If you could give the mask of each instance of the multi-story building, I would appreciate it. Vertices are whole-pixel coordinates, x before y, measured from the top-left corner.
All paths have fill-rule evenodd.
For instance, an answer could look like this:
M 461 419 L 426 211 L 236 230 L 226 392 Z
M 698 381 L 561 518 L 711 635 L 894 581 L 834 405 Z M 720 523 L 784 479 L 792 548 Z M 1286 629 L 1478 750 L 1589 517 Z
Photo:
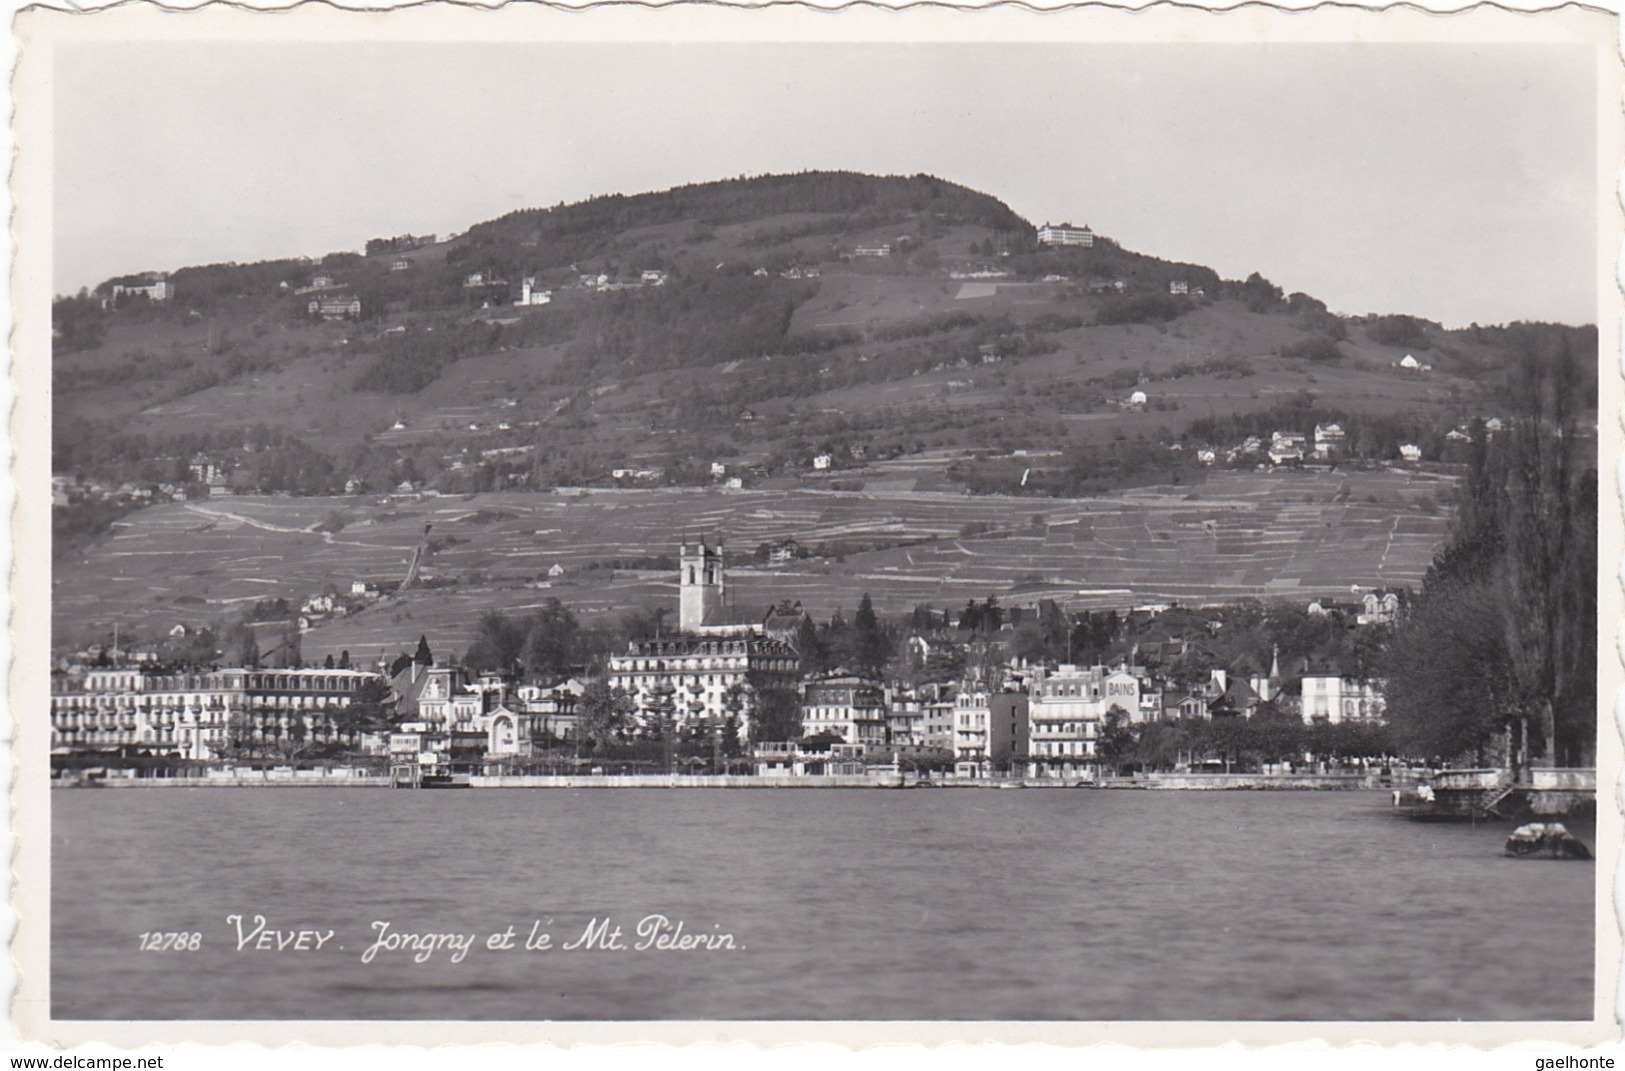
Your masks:
M 1160 711 L 1149 711 L 1141 702 L 1142 676 L 1127 667 L 1083 667 L 1063 663 L 1054 671 L 1038 673 L 1029 684 L 1031 732 L 1028 768 L 1029 777 L 1092 777 L 1100 772 L 1096 749 L 1106 719 L 1116 710 L 1129 723 L 1162 716 Z
M 368 682 L 385 683 L 378 674 L 360 670 L 322 669 L 268 670 L 241 668 L 175 673 L 149 673 L 121 667 L 52 677 L 52 748 L 76 752 L 147 751 L 207 762 L 235 747 L 339 741 L 342 730 L 336 717 Z
M 1377 724 L 1385 721 L 1386 705 L 1381 681 L 1330 672 L 1305 674 L 1301 679 L 1301 715 L 1306 722 L 1324 721 L 1330 724 L 1354 723 Z
M 313 298 L 308 302 L 307 311 L 311 317 L 329 321 L 336 321 L 348 319 L 359 319 L 362 312 L 362 304 L 359 298 L 349 295 L 325 295 L 318 298 Z
M 1324 425 L 1316 424 L 1314 435 L 1314 453 L 1317 458 L 1325 459 L 1344 453 L 1347 442 L 1347 434 L 1340 424 L 1334 422 Z
M 526 696 L 527 689 L 520 688 L 517 696 L 506 694 L 477 718 L 475 724 L 485 731 L 485 749 L 487 758 L 524 757 L 534 755 L 540 749 L 577 739 L 579 720 L 575 695 L 567 690 L 556 689 Z
M 1064 663 L 1054 673 L 1038 675 L 1030 684 L 1030 735 L 1028 775 L 1039 778 L 1092 776 L 1098 772 L 1096 745 L 1105 713 L 1102 674 Z
M 1029 745 L 1028 697 L 1023 693 L 990 692 L 981 686 L 967 684 L 955 699 L 953 746 L 956 776 L 983 777 L 1005 772 L 1025 761 Z
M 552 301 L 552 290 L 538 287 L 536 277 L 522 277 L 520 298 L 514 302 L 517 306 L 538 306 L 548 304 Z
M 719 723 L 737 713 L 743 738 L 753 711 L 764 692 L 797 693 L 801 685 L 799 655 L 788 642 L 764 634 L 773 610 L 755 616 L 725 605 L 726 579 L 721 542 L 712 547 L 702 538 L 697 544 L 681 543 L 679 557 L 679 624 L 684 636 L 631 643 L 626 653 L 609 659 L 609 684 L 631 695 L 640 721 L 650 727 L 668 720 L 679 728 L 712 721 Z
M 1143 671 L 1138 674 L 1128 667 L 1120 666 L 1113 669 L 1095 668 L 1099 674 L 1101 695 L 1106 704 L 1108 713 L 1114 706 L 1124 712 L 1130 721 L 1140 720 L 1142 707 L 1140 701 Z
M 1055 225 L 1047 223 L 1037 231 L 1037 239 L 1040 245 L 1053 246 L 1073 246 L 1089 248 L 1094 245 L 1095 235 L 1087 225 L 1081 228 L 1075 228 L 1069 223 Z
M 790 644 L 760 636 L 751 635 L 731 637 L 685 637 L 633 642 L 625 654 L 610 657 L 607 677 L 611 687 L 623 689 L 632 699 L 639 720 L 650 725 L 669 719 L 678 729 L 712 720 L 725 722 L 738 703 L 742 737 L 747 731 L 751 714 L 762 690 L 796 691 L 800 682 L 800 658 Z
M 480 728 L 481 716 L 502 702 L 507 693 L 500 678 L 490 677 L 475 678 L 463 667 L 425 667 L 422 689 L 417 692 L 415 721 L 422 722 L 434 732 L 470 732 Z
M 555 687 L 521 684 L 499 674 L 474 674 L 462 667 L 438 667 L 416 658 L 401 667 L 393 680 L 396 713 L 400 723 L 390 737 L 390 750 L 400 756 L 439 751 L 451 762 L 471 769 L 488 759 L 524 758 L 576 737 L 579 720 L 577 708 L 578 690 L 571 684 Z
M 1303 461 L 1307 444 L 1307 436 L 1298 433 L 1275 431 L 1266 454 L 1274 464 L 1282 464 L 1291 461 Z
M 1393 592 L 1387 592 L 1380 595 L 1374 592 L 1368 592 L 1362 596 L 1360 609 L 1356 618 L 1357 625 L 1364 626 L 1392 624 L 1397 618 L 1400 607 L 1399 596 Z
M 116 305 L 124 296 L 135 296 L 144 297 L 153 302 L 163 302 L 171 299 L 175 292 L 173 284 L 161 277 L 142 284 L 135 285 L 125 284 L 114 284 L 111 288 L 111 301 Z
M 804 737 L 826 733 L 840 737 L 844 742 L 872 748 L 884 748 L 889 742 L 886 696 L 878 682 L 857 675 L 836 673 L 806 682 L 803 688 L 802 711 L 802 729 Z
M 952 751 L 954 739 L 955 705 L 953 699 L 945 697 L 924 701 L 923 708 L 923 717 L 919 742 L 922 746 L 939 748 Z
M 888 693 L 886 700 L 886 710 L 885 715 L 888 738 L 891 744 L 902 747 L 911 747 L 923 744 L 924 702 L 920 697 L 911 692 L 899 694 Z

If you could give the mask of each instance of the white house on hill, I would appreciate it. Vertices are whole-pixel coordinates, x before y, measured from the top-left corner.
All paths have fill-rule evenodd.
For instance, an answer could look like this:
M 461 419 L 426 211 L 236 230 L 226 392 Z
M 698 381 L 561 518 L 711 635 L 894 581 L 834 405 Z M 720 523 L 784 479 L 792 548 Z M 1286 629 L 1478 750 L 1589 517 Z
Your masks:
M 552 299 L 552 290 L 538 289 L 535 277 L 524 277 L 522 281 L 521 296 L 514 304 L 518 306 L 538 306 L 550 303 Z
M 1081 228 L 1075 228 L 1069 223 L 1054 225 L 1047 223 L 1037 231 L 1037 240 L 1041 246 L 1074 246 L 1089 248 L 1094 245 L 1094 234 L 1087 225 Z

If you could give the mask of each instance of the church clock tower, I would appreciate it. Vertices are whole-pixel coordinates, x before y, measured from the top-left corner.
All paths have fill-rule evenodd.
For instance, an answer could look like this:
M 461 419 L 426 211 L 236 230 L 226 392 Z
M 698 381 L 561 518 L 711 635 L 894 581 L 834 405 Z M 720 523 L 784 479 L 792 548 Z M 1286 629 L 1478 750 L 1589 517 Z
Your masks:
M 714 547 L 707 546 L 703 536 L 697 544 L 691 545 L 685 542 L 680 545 L 680 587 L 679 626 L 683 633 L 697 633 L 709 615 L 723 606 L 725 584 L 722 546 L 720 542 Z

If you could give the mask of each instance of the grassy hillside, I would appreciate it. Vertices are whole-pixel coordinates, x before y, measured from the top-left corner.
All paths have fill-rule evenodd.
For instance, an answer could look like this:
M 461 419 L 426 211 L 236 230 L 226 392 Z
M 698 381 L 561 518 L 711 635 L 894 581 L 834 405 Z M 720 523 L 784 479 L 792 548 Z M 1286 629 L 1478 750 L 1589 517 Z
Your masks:
M 451 491 L 604 483 L 613 467 L 660 468 L 663 481 L 695 482 L 714 459 L 755 461 L 767 476 L 795 473 L 819 450 L 897 456 L 935 447 L 1080 446 L 1128 438 L 1173 442 L 1200 416 L 1263 409 L 1307 391 L 1323 409 L 1354 415 L 1381 410 L 1402 422 L 1379 439 L 1439 437 L 1455 423 L 1490 412 L 1504 341 L 1490 332 L 1449 332 L 1409 318 L 1345 322 L 1309 297 L 1124 250 L 1104 236 L 1093 249 L 1040 250 L 1030 226 L 995 199 L 936 179 L 810 174 L 733 181 L 514 213 L 439 244 L 299 261 L 177 269 L 170 277 L 179 295 L 165 304 L 129 299 L 105 312 L 90 298 L 59 302 L 55 403 L 57 471 L 151 480 L 169 478 L 192 453 L 215 452 L 243 490 L 336 491 L 354 476 L 378 490 L 409 478 Z M 289 465 L 252 465 L 230 440 L 256 424 L 321 455 L 326 465 L 299 465 L 301 486 L 266 480 Z M 364 303 L 358 322 L 313 322 L 301 293 L 323 276 Z M 514 307 L 522 276 L 553 290 L 549 305 Z M 1415 351 L 1433 370 L 1402 375 L 1395 362 Z M 1149 395 L 1143 410 L 1120 406 L 1135 387 Z M 891 245 L 887 257 L 856 256 L 861 245 Z M 642 285 L 644 271 L 665 272 L 663 285 Z M 1165 464 L 1141 479 L 1167 479 Z

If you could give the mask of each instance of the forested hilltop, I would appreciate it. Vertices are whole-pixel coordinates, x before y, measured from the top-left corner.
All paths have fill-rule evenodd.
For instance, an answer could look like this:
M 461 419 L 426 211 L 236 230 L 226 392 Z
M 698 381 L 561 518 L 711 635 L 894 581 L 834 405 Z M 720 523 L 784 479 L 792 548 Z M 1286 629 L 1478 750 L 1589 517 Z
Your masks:
M 1507 412 L 1507 369 L 1528 336 L 1562 340 L 1585 366 L 1595 368 L 1595 329 L 1537 325 L 1449 330 L 1411 313 L 1347 317 L 1255 274 L 1243 280 L 1123 248 L 1105 226 L 1058 245 L 996 198 L 937 178 L 815 172 L 735 179 L 514 212 L 456 234 L 371 237 L 361 251 L 123 276 L 54 303 L 54 465 L 68 506 L 94 505 L 61 518 L 64 539 L 105 524 L 109 488 L 159 496 L 215 490 L 317 494 L 414 488 L 445 492 L 655 484 L 966 490 L 1047 496 L 1091 493 L 1147 483 L 1198 482 L 1214 467 L 1313 462 L 1317 429 L 1335 424 L 1340 435 L 1320 461 L 1461 465 L 1473 426 Z M 1082 205 L 1069 235 L 1085 234 Z

